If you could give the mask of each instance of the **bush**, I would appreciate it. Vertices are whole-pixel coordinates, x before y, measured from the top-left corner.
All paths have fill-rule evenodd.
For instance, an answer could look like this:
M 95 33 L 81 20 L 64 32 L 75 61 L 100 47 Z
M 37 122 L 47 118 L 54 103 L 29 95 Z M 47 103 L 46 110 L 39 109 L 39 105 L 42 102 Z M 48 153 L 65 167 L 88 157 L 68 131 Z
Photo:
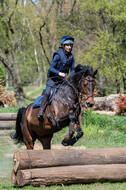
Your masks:
M 3 84 L 3 82 L 0 78 L 0 106 L 4 107 L 6 103 L 7 106 L 15 106 L 15 101 L 14 94 L 8 94 L 6 91 L 6 87 L 5 87 L 1 84 Z
M 119 98 L 115 103 L 117 104 L 117 109 L 114 109 L 114 111 L 117 111 L 115 112 L 121 115 L 126 115 L 126 95 L 119 94 L 120 97 Z

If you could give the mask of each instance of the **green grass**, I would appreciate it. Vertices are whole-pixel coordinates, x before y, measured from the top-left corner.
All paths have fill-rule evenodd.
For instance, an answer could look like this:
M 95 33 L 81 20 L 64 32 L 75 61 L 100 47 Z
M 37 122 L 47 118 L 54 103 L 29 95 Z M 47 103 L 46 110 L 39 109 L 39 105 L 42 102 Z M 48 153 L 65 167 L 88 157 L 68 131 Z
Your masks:
M 62 186 L 62 185 L 49 186 L 41 188 L 42 187 L 38 187 L 26 186 L 22 188 L 21 189 L 26 190 L 36 190 L 34 189 L 39 190 L 125 190 L 126 188 L 126 183 L 96 183 L 94 184 L 82 184 L 66 185 Z M 0 179 L 0 189 L 3 190 L 12 190 L 19 189 L 19 188 L 14 187 L 8 180 L 7 178 L 6 180 Z
M 14 107 L 9 107 L 7 108 L 3 107 L 5 108 L 0 107 L 0 113 L 17 113 L 17 112 L 19 108 L 18 106 Z

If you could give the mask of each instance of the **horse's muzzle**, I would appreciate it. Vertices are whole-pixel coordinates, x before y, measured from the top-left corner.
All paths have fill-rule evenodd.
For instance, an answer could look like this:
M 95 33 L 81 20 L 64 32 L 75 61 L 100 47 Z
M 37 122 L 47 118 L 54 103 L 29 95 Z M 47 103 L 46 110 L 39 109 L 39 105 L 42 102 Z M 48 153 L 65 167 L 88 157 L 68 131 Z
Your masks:
M 84 106 L 87 107 L 93 107 L 94 105 L 94 99 L 90 98 L 86 101 L 84 101 Z

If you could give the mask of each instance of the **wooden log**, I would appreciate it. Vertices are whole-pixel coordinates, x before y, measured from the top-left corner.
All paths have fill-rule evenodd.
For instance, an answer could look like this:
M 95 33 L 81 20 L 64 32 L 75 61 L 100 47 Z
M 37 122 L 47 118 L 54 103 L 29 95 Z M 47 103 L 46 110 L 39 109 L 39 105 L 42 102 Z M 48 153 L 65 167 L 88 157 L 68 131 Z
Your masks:
M 36 186 L 45 185 L 64 184 L 86 183 L 101 182 L 126 182 L 126 164 L 116 164 L 114 165 L 92 165 L 72 166 L 67 166 L 57 167 L 45 168 L 35 169 L 19 170 L 17 174 L 17 180 L 18 186 L 31 185 Z
M 16 173 L 19 169 L 21 170 L 31 168 L 37 168 L 50 167 L 59 166 L 78 165 L 84 165 L 103 164 L 126 164 L 126 148 L 105 148 L 103 149 L 94 149 L 74 150 L 69 150 L 71 149 L 63 150 L 18 150 L 18 151 L 14 153 L 13 160 L 14 170 Z
M 14 127 L 15 127 L 16 123 L 16 121 L 17 113 L 0 113 L 0 130 L 6 129 L 10 129 Z
M 1 121 L 6 120 L 4 121 L 8 120 L 12 120 L 10 121 L 14 120 L 15 122 L 17 115 L 17 113 L 0 113 L 0 121 L 3 120 Z
M 10 121 L 6 120 L 8 121 L 0 121 L 0 130 L 9 129 L 11 129 L 16 126 L 16 121 L 12 120 L 13 121 L 8 120 Z
M 17 181 L 16 172 L 15 174 L 14 170 L 12 170 L 11 175 L 11 180 L 12 184 L 17 185 Z

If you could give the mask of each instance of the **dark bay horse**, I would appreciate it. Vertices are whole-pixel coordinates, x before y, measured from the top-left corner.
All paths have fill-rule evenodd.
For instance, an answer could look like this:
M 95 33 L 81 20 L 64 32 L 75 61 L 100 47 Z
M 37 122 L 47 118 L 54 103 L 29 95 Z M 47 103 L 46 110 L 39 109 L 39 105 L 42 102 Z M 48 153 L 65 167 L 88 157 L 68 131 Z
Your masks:
M 93 94 L 95 83 L 95 77 L 97 70 L 94 73 L 92 68 L 87 66 L 78 65 L 75 69 L 75 73 L 67 78 L 69 79 L 64 79 L 64 81 L 58 89 L 52 100 L 51 104 L 47 106 L 45 112 L 45 116 L 43 121 L 39 121 L 37 117 L 40 108 L 32 108 L 33 104 L 29 104 L 27 108 L 20 108 L 17 115 L 16 124 L 16 131 L 12 138 L 17 142 L 24 142 L 28 150 L 29 149 L 33 149 L 36 138 L 40 141 L 44 149 L 51 149 L 51 140 L 55 132 L 62 130 L 63 127 L 69 126 L 69 132 L 65 136 L 62 142 L 63 145 L 66 146 L 73 145 L 77 140 L 83 136 L 83 132 L 80 126 L 79 117 L 81 110 L 79 99 L 80 94 L 83 94 L 85 106 L 90 107 L 94 106 L 94 101 Z M 75 130 L 77 133 L 75 137 L 74 134 Z

